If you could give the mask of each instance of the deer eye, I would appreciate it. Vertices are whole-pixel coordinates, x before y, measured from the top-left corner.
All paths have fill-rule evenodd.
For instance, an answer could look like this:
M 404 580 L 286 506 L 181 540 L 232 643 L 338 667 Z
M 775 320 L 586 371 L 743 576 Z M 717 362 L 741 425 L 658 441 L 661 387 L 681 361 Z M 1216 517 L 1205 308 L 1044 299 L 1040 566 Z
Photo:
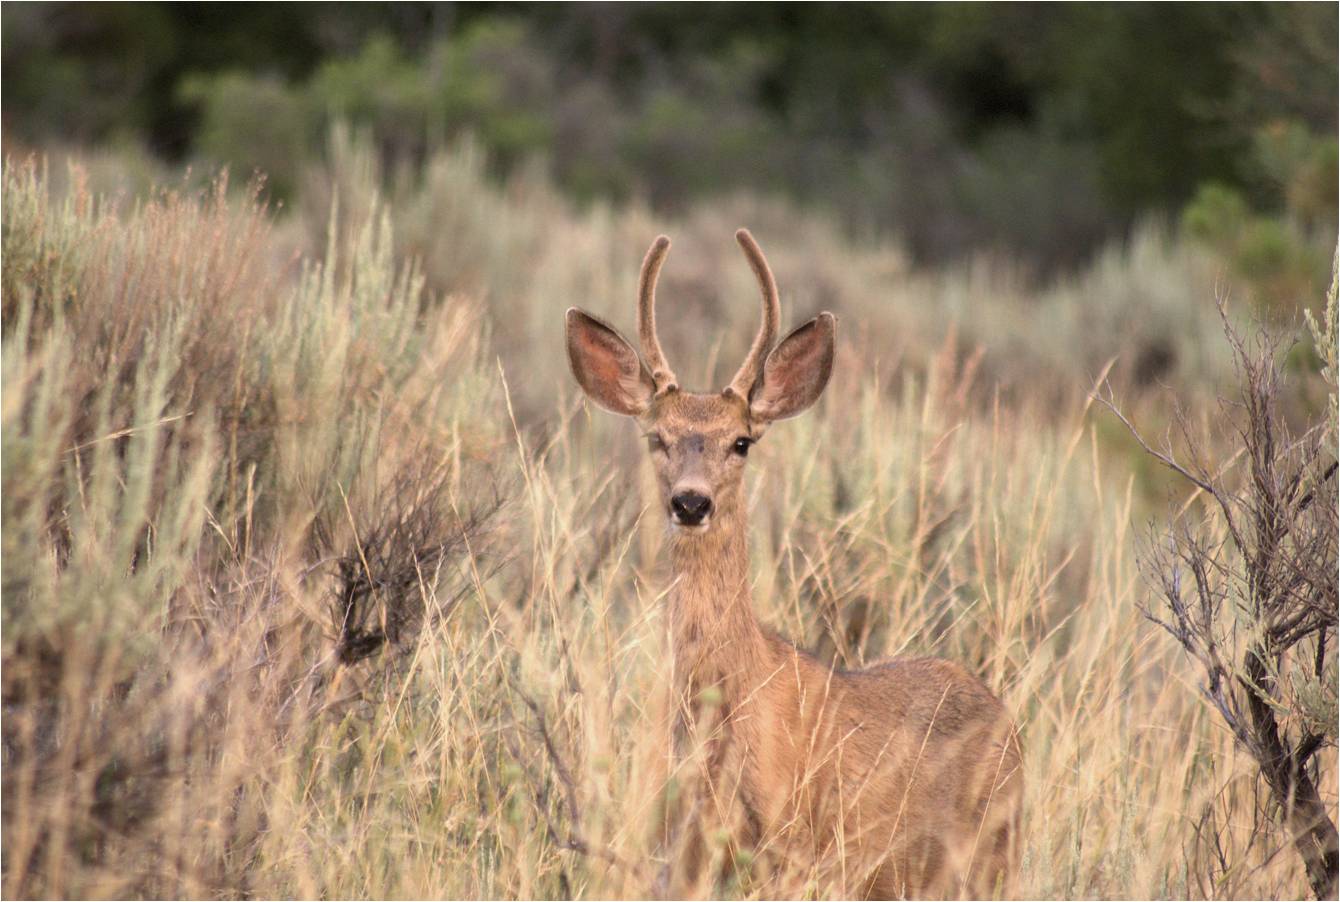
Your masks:
M 743 457 L 747 455 L 750 447 L 753 443 L 753 440 L 746 437 L 741 437 L 736 439 L 732 447 L 733 452 Z
M 659 434 L 655 433 L 648 433 L 646 436 L 648 447 L 650 452 L 663 451 L 666 449 L 666 444 Z

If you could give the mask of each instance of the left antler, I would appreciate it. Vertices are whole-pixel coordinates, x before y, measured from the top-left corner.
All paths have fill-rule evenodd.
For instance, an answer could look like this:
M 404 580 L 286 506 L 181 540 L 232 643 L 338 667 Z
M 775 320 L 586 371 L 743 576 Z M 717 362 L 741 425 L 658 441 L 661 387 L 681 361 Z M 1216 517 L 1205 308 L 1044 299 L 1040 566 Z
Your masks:
M 657 396 L 678 388 L 676 377 L 666 361 L 657 336 L 655 322 L 655 291 L 659 271 L 670 247 L 670 240 L 662 234 L 652 243 L 643 262 L 639 282 L 639 335 L 645 361 L 651 370 Z

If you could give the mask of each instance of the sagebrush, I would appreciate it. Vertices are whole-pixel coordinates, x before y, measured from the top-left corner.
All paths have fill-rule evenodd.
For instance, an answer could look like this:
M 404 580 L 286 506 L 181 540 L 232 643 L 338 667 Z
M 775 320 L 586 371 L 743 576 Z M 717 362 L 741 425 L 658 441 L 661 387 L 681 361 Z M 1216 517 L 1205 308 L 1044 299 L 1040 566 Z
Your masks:
M 492 188 L 470 147 L 439 152 L 382 195 L 379 162 L 355 136 L 339 135 L 290 210 L 269 210 L 256 190 L 221 184 L 119 196 L 98 172 L 7 160 L 3 188 L 3 893 L 8 896 L 644 897 L 654 868 L 651 699 L 667 684 L 660 523 L 648 515 L 639 443 L 584 408 L 562 362 L 562 310 L 578 303 L 622 325 L 647 237 L 663 229 L 685 236 L 663 292 L 683 307 L 663 337 L 671 355 L 694 335 L 713 335 L 703 370 L 679 375 L 701 385 L 743 355 L 754 290 L 748 269 L 715 249 L 742 222 L 760 232 L 796 319 L 828 306 L 847 322 L 829 395 L 805 420 L 779 426 L 757 453 L 758 482 L 748 484 L 762 620 L 829 661 L 856 667 L 890 654 L 952 657 L 985 680 L 1020 720 L 1027 791 L 1021 896 L 1302 897 L 1308 881 L 1275 838 L 1255 836 L 1256 772 L 1196 693 L 1194 668 L 1142 618 L 1131 523 L 1163 503 L 1168 486 L 1087 398 L 1106 372 L 1145 423 L 1167 422 L 1158 386 L 1169 385 L 1195 409 L 1232 379 L 1231 355 L 1216 341 L 1213 262 L 1152 226 L 1065 285 L 1031 293 L 997 260 L 940 273 L 912 269 L 891 242 L 851 245 L 823 221 L 755 197 L 698 205 L 668 226 L 637 206 L 572 209 L 531 173 Z M 1287 416 L 1315 416 L 1315 377 L 1302 371 Z M 1210 812 L 1218 828 L 1212 845 L 1196 827 Z M 714 892 L 748 896 L 748 883 L 727 883 Z M 1333 774 L 1334 746 L 1316 752 Z M 1320 786 L 1334 819 L 1335 787 Z

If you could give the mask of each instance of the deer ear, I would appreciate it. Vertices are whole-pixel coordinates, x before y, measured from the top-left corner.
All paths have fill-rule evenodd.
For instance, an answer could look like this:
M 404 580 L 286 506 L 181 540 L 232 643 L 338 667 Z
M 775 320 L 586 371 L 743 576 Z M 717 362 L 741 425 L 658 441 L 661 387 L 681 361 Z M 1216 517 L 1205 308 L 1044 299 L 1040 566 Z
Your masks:
M 750 397 L 750 413 L 753 418 L 764 422 L 795 416 L 809 407 L 818 399 L 830 378 L 835 352 L 835 317 L 830 313 L 824 312 L 790 333 L 773 349 L 764 362 L 762 375 L 756 383 Z
M 629 416 L 638 416 L 648 409 L 655 390 L 654 382 L 631 345 L 613 328 L 596 318 L 574 307 L 566 312 L 566 344 L 571 370 L 586 394 L 599 406 L 612 412 Z

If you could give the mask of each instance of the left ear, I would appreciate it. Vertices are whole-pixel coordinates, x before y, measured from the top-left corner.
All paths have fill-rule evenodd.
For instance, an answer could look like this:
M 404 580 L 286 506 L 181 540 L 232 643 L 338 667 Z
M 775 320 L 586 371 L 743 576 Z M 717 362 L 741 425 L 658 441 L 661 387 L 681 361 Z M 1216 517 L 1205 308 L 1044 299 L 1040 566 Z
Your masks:
M 830 378 L 835 352 L 835 316 L 825 311 L 787 335 L 766 358 L 762 374 L 750 395 L 750 413 L 752 418 L 765 422 L 795 416 L 810 407 L 818 398 Z
M 586 394 L 598 405 L 611 412 L 636 417 L 648 410 L 655 391 L 655 382 L 629 343 L 609 325 L 573 306 L 566 312 L 566 342 L 571 370 Z

